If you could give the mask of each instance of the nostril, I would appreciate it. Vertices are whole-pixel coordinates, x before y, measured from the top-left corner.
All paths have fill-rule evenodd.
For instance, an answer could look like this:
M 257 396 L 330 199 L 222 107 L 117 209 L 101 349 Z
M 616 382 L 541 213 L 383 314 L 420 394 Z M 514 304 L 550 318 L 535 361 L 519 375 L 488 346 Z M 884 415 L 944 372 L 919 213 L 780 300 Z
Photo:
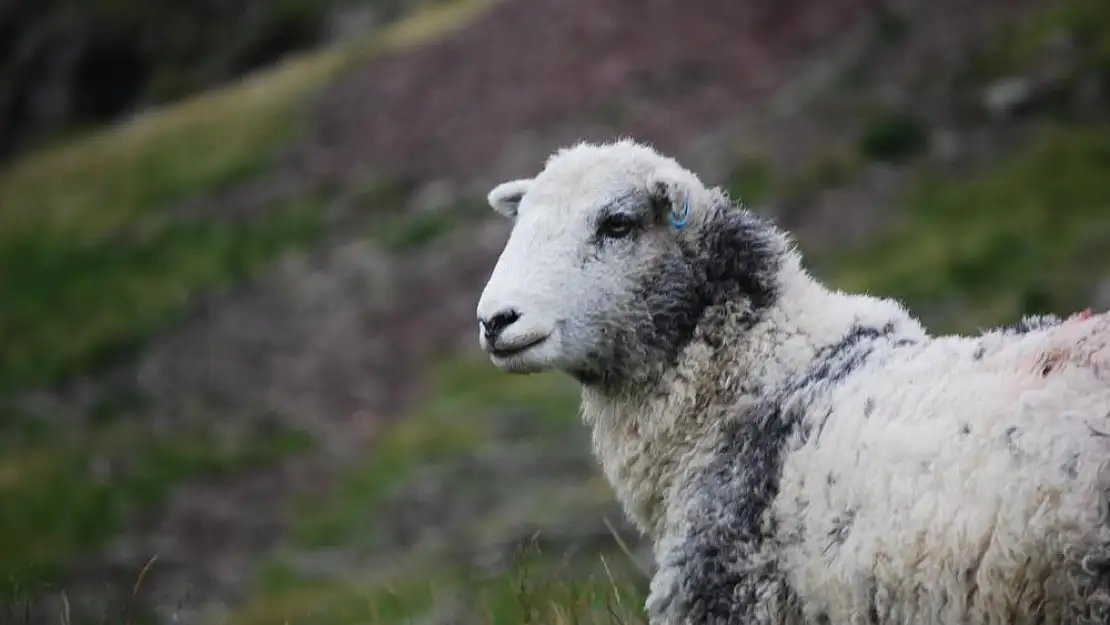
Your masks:
M 520 314 L 515 309 L 508 309 L 493 315 L 487 319 L 483 320 L 482 324 L 487 335 L 493 336 L 497 334 L 506 327 L 512 324 L 520 318 Z

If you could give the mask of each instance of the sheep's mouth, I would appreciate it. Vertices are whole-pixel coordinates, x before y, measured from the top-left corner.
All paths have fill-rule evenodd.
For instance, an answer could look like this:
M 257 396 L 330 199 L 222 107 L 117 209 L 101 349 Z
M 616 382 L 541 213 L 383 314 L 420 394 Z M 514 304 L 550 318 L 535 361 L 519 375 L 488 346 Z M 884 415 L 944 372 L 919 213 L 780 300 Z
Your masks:
M 546 342 L 550 335 L 542 335 L 522 342 L 505 347 L 491 346 L 490 351 L 491 355 L 501 359 L 506 359 L 523 353 Z

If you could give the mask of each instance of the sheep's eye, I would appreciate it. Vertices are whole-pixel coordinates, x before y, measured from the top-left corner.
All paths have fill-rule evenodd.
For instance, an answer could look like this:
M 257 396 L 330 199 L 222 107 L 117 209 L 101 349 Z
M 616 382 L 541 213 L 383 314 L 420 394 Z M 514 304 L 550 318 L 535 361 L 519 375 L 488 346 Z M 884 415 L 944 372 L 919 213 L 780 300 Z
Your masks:
M 599 233 L 608 238 L 621 238 L 628 235 L 632 230 L 635 224 L 634 220 L 629 216 L 618 214 L 607 216 L 601 223 L 599 229 Z

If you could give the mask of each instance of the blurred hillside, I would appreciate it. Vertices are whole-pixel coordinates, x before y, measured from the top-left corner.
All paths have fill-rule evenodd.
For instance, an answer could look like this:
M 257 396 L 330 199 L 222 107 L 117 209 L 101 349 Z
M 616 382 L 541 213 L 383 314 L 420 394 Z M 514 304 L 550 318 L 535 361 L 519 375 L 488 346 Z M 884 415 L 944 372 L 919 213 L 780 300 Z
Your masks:
M 50 22 L 55 6 L 69 28 L 96 30 L 92 11 L 116 11 L 145 42 L 133 56 L 184 85 L 161 100 L 102 79 L 69 83 L 69 98 L 116 98 L 145 111 L 21 154 L 0 176 L 0 623 L 390 624 L 395 623 L 638 623 L 649 562 L 590 457 L 573 383 L 557 376 L 502 377 L 478 354 L 473 307 L 510 227 L 484 205 L 484 195 L 497 181 L 537 172 L 548 152 L 571 141 L 629 134 L 651 142 L 794 232 L 814 271 L 835 286 L 901 297 L 936 331 L 973 331 L 1026 314 L 1110 307 L 1110 6 L 1101 0 L 742 0 L 449 0 L 391 4 L 388 21 L 349 39 L 318 35 L 283 40 L 281 53 L 250 53 L 259 13 L 287 11 L 295 27 L 310 29 L 339 2 L 144 4 L 0 4 L 0 78 L 19 66 L 32 82 L 53 79 L 11 51 L 10 16 Z M 178 50 L 166 32 L 200 33 Z
M 72 133 L 202 91 L 279 60 L 285 55 L 363 34 L 433 0 L 211 0 L 184 2 L 161 0 L 56 0 L 49 2 L 0 0 L 0 158 L 6 158 L 37 144 L 56 141 Z

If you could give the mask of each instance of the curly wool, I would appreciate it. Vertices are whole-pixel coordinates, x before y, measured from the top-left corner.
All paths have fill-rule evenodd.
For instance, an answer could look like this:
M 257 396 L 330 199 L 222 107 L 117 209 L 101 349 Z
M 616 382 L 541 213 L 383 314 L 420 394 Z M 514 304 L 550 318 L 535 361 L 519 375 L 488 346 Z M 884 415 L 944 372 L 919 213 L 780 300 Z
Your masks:
M 649 388 L 585 386 L 583 412 L 593 431 L 595 451 L 627 512 L 654 542 L 658 567 L 647 606 L 652 624 L 770 623 L 1105 623 L 1110 616 L 1110 523 L 1107 518 L 1110 448 L 1110 316 L 1036 317 L 974 337 L 931 337 L 896 301 L 830 291 L 802 270 L 796 253 L 783 251 L 770 266 L 777 267 L 772 300 L 756 308 L 739 292 L 708 307 L 679 360 Z M 767 224 L 765 231 L 744 231 L 776 241 L 782 235 Z

